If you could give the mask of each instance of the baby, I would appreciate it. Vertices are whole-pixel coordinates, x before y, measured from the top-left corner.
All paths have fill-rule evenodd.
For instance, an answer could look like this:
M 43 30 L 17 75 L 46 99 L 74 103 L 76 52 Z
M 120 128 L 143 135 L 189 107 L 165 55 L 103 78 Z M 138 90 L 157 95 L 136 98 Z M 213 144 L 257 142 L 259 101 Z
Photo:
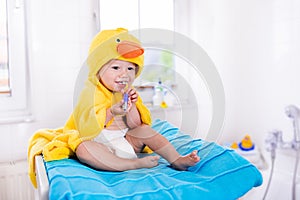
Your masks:
M 173 168 L 180 170 L 185 170 L 189 167 L 194 165 L 200 160 L 196 150 L 182 157 L 167 139 L 151 128 L 151 121 L 150 112 L 142 102 L 140 97 L 132 84 L 137 76 L 141 73 L 143 66 L 143 55 L 144 51 L 139 42 L 134 36 L 130 35 L 126 29 L 118 28 L 119 29 L 100 31 L 93 40 L 90 48 L 88 60 L 89 70 L 89 75 L 88 80 L 71 117 L 65 127 L 72 129 L 76 128 L 81 136 L 82 141 L 78 146 L 76 150 L 76 154 L 79 160 L 97 169 L 113 171 L 121 171 L 142 168 L 150 168 L 158 165 L 159 156 L 149 155 L 139 159 L 136 154 L 141 152 L 145 149 L 150 149 L 167 160 Z

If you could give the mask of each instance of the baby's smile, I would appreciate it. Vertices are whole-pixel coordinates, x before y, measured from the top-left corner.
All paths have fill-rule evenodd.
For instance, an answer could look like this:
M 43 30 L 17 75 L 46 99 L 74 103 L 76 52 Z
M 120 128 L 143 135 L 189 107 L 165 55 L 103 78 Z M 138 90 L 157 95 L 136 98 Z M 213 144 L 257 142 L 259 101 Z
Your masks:
M 128 83 L 128 81 L 116 81 L 117 84 L 126 86 Z
M 123 89 L 127 87 L 128 85 L 128 81 L 115 81 L 115 82 L 119 87 Z

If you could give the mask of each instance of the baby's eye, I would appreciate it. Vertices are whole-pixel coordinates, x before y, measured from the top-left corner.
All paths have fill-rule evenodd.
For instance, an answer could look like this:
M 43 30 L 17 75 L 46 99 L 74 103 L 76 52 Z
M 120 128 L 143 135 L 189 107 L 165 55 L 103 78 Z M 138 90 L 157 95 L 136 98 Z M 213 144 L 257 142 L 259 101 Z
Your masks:
M 119 66 L 112 66 L 112 69 L 117 70 L 119 69 Z
M 135 70 L 135 68 L 133 67 L 128 67 L 128 70 L 132 71 L 130 70 Z

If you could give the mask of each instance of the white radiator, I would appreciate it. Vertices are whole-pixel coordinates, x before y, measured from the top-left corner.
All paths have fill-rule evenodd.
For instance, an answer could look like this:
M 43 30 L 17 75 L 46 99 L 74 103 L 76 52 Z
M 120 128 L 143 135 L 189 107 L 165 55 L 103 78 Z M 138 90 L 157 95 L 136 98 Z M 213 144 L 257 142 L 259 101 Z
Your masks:
M 28 175 L 28 167 L 26 159 L 21 161 L 19 161 L 8 163 L 0 163 L 0 199 L 3 200 L 31 200 L 35 199 L 34 196 L 34 189 L 30 182 Z

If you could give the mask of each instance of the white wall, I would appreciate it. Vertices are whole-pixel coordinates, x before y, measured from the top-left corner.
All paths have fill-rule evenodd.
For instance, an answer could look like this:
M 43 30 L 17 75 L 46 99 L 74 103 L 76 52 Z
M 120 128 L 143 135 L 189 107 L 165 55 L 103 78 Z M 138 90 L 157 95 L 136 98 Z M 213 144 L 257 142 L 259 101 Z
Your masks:
M 237 1 L 239 0 L 222 1 L 192 0 L 190 1 L 176 1 L 178 16 L 176 23 L 176 30 L 188 36 L 200 44 L 212 59 L 218 69 L 224 85 L 226 98 L 226 118 L 221 140 L 240 140 L 246 133 L 250 134 L 258 145 L 263 146 L 264 140 L 268 131 L 275 128 L 283 129 L 286 138 L 291 138 L 292 130 L 291 124 L 284 113 L 284 107 L 289 104 L 296 104 L 300 106 L 299 80 L 300 70 L 300 58 L 297 54 L 300 49 L 300 40 L 298 36 L 300 32 L 300 24 L 299 1 L 293 0 Z M 29 53 L 33 99 L 32 103 L 35 119 L 34 123 L 13 124 L 0 126 L 0 131 L 3 135 L 0 145 L 5 151 L 0 152 L 0 162 L 26 158 L 27 144 L 28 139 L 38 128 L 56 128 L 64 124 L 72 109 L 74 83 L 78 72 L 86 57 L 89 42 L 96 32 L 96 23 L 93 17 L 93 11 L 96 7 L 95 0 L 86 1 L 56 0 L 28 0 Z
M 292 104 L 300 105 L 300 59 L 299 55 L 300 45 L 300 12 L 300 2 L 296 0 L 249 0 L 243 1 L 235 0 L 225 1 L 191 0 L 188 5 L 183 1 L 177 1 L 177 6 L 184 9 L 176 9 L 180 13 L 176 30 L 188 36 L 200 44 L 207 52 L 214 62 L 219 72 L 223 82 L 226 98 L 226 119 L 222 134 L 222 141 L 240 141 L 245 134 L 250 134 L 255 142 L 263 149 L 267 132 L 276 128 L 284 131 L 284 140 L 290 140 L 293 135 L 291 122 L 284 113 L 285 106 Z M 187 21 L 183 16 L 191 17 Z
M 97 9 L 96 0 L 82 0 L 78 1 L 66 0 L 62 1 L 58 0 L 30 0 L 24 2 L 27 9 L 27 15 L 29 54 L 29 65 L 31 78 L 32 102 L 32 109 L 35 120 L 31 123 L 0 125 L 0 132 L 2 136 L 0 142 L 1 149 L 0 154 L 0 162 L 20 160 L 27 158 L 27 149 L 29 137 L 38 129 L 43 128 L 57 128 L 63 126 L 72 111 L 74 84 L 81 66 L 86 58 L 89 44 L 96 31 L 96 22 L 93 16 L 93 10 Z

